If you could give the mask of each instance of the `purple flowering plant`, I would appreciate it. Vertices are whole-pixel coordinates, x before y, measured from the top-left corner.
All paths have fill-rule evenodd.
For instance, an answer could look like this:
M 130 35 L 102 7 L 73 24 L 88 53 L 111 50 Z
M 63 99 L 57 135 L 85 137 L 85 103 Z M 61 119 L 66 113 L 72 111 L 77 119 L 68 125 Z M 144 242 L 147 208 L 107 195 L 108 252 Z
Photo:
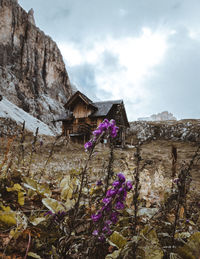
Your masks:
M 105 241 L 107 236 L 109 236 L 113 233 L 111 229 L 118 221 L 120 214 L 125 207 L 125 201 L 127 196 L 127 192 L 129 192 L 132 188 L 132 184 L 130 181 L 126 181 L 126 180 L 125 176 L 121 173 L 120 173 L 116 176 L 119 178 L 112 183 L 112 187 L 108 189 L 105 196 L 102 200 L 102 206 L 96 213 L 91 216 L 91 218 L 94 224 L 94 231 L 91 233 L 100 241 Z
M 97 129 L 93 131 L 93 138 L 86 143 L 85 144 L 84 146 L 86 151 L 91 150 L 97 144 L 98 144 L 101 139 L 106 137 L 109 138 L 115 138 L 117 135 L 119 129 L 116 125 L 116 124 L 115 120 L 111 119 L 110 121 L 107 119 L 103 119 L 105 120 L 101 123 L 100 124 Z

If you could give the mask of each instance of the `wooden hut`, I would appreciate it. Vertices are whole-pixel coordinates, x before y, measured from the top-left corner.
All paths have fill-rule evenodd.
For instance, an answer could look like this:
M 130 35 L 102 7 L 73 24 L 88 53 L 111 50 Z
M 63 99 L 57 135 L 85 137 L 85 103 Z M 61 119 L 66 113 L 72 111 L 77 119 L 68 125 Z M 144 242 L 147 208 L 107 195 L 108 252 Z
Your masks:
M 77 142 L 84 142 L 90 139 L 93 130 L 95 130 L 100 123 L 106 118 L 109 120 L 114 119 L 116 123 L 119 128 L 117 139 L 117 143 L 124 146 L 125 140 L 125 135 L 126 129 L 129 125 L 124 105 L 123 100 L 119 100 L 98 102 L 92 102 L 89 98 L 79 91 L 77 91 L 68 101 L 64 106 L 66 111 L 66 112 L 59 117 L 56 121 L 62 121 L 62 130 L 64 135 L 70 135 L 71 139 Z

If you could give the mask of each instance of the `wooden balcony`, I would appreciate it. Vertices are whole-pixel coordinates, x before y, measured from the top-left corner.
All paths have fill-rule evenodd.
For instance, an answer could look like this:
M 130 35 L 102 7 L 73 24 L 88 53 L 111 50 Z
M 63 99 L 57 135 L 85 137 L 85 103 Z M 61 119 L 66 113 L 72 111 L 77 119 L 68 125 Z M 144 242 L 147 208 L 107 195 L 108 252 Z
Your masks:
M 86 123 L 78 123 L 80 124 L 75 124 L 69 125 L 71 126 L 66 128 L 66 129 L 70 135 L 90 135 L 92 133 L 92 129 L 91 125 L 90 125 Z

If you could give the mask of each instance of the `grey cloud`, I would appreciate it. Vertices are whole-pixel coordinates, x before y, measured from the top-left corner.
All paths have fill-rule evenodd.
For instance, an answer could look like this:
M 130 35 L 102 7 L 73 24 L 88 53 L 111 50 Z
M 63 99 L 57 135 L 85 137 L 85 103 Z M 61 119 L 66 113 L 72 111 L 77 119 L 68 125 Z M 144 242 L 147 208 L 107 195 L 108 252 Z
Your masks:
M 107 72 L 114 72 L 119 71 L 119 72 L 123 70 L 125 68 L 121 66 L 119 61 L 119 57 L 117 55 L 106 50 L 101 54 L 100 58 L 100 62 L 102 65 L 104 69 L 106 69 Z
M 96 79 L 97 74 L 99 73 L 103 74 L 103 70 L 106 70 L 106 73 L 110 73 L 118 71 L 122 71 L 124 68 L 120 65 L 118 57 L 114 54 L 108 51 L 105 51 L 100 55 L 99 60 L 100 67 L 96 65 L 93 65 L 86 63 L 79 65 L 73 66 L 68 68 L 68 71 L 72 82 L 74 82 L 76 86 L 77 85 L 80 90 L 87 94 L 93 99 L 97 99 L 97 96 L 104 96 L 105 99 L 109 99 L 110 95 L 108 92 L 98 88 L 97 86 Z
M 82 42 L 92 37 L 92 39 L 105 37 L 107 34 L 117 38 L 129 35 L 133 36 L 139 34 L 142 26 L 149 26 L 154 30 L 163 26 L 168 26 L 173 29 L 178 24 L 188 24 L 200 22 L 200 18 L 199 14 L 200 4 L 198 0 L 194 0 L 190 1 L 186 0 L 178 1 L 170 0 L 166 1 L 154 0 L 123 0 L 125 1 L 117 0 L 100 0 L 86 0 L 88 1 L 78 0 L 74 1 L 70 0 L 59 0 L 55 1 L 51 0 L 47 1 L 35 0 L 18 0 L 27 10 L 32 7 L 34 8 L 37 25 L 53 37 L 60 40 L 71 40 L 77 42 Z M 120 9 L 125 11 L 124 15 L 121 15 Z M 195 18 L 194 11 L 195 13 L 197 18 Z
M 150 81 L 146 82 L 146 87 L 150 88 L 154 97 L 151 104 L 149 108 L 155 111 L 161 110 L 169 110 L 173 112 L 180 118 L 190 118 L 194 117 L 199 118 L 200 114 L 199 98 L 200 94 L 200 75 L 199 71 L 200 63 L 200 52 L 198 51 L 200 48 L 200 42 L 190 39 L 187 35 L 187 31 L 181 33 L 175 36 L 175 39 L 173 39 L 173 43 L 175 43 L 172 48 L 168 51 L 166 59 L 162 66 L 156 67 L 156 72 L 157 76 L 153 77 Z
M 92 65 L 85 63 L 85 64 L 72 67 L 71 66 L 68 70 L 71 80 L 76 86 L 76 87 L 84 93 L 90 98 L 93 99 L 91 100 L 97 99 L 96 94 L 97 89 L 96 88 L 95 73 L 95 69 Z

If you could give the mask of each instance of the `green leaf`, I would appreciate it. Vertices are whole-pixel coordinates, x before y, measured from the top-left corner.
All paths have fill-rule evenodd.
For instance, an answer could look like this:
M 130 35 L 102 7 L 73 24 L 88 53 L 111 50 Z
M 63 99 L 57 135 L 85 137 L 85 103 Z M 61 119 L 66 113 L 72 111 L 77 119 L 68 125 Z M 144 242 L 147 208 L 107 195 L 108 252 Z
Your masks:
M 58 201 L 54 199 L 50 198 L 43 198 L 42 201 L 43 204 L 51 211 L 55 213 L 57 213 L 59 211 L 65 211 L 65 207 Z
M 111 243 L 115 245 L 119 248 L 119 249 L 124 247 L 125 246 L 127 242 L 126 238 L 122 236 L 119 232 L 115 231 L 114 231 L 112 235 L 109 237 L 109 241 L 113 242 Z

